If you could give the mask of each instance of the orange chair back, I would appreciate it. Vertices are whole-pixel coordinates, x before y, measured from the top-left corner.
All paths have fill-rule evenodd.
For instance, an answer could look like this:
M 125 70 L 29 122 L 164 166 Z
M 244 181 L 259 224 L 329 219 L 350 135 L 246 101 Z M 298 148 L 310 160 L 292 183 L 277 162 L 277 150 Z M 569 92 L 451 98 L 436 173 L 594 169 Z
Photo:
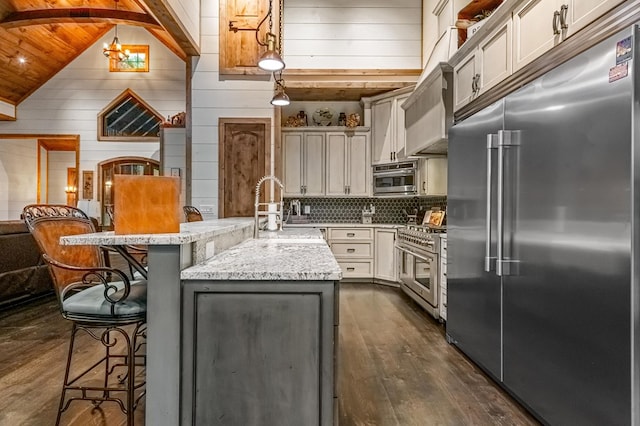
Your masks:
M 60 237 L 96 232 L 90 219 L 75 217 L 42 217 L 26 222 L 33 236 L 44 254 L 56 261 L 68 265 L 89 268 L 104 267 L 104 259 L 99 247 L 91 245 L 60 245 Z M 63 289 L 70 284 L 83 281 L 86 271 L 75 271 L 55 266 L 50 263 L 49 268 L 59 299 Z

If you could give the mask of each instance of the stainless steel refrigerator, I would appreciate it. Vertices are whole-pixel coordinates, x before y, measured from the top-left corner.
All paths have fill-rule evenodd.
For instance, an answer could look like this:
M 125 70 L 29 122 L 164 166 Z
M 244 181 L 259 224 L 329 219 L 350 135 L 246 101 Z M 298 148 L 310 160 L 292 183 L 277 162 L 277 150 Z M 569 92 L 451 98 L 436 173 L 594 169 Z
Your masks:
M 558 425 L 640 425 L 640 336 L 639 282 L 640 272 L 640 83 L 633 71 L 639 58 L 638 29 L 633 26 L 563 64 L 491 106 L 454 125 L 449 133 L 448 263 L 448 308 L 447 337 L 535 414 L 543 423 Z

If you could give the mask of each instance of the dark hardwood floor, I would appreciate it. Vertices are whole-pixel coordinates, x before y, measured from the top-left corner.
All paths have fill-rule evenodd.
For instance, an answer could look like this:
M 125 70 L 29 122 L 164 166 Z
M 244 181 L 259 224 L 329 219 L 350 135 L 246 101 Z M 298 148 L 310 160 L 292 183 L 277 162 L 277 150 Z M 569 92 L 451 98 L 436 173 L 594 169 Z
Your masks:
M 379 426 L 396 425 L 537 425 L 535 420 L 444 339 L 444 327 L 428 316 L 397 289 L 377 285 L 357 284 L 343 284 L 341 288 L 339 362 L 340 426 L 373 425 Z M 54 425 L 71 324 L 60 316 L 55 299 L 50 297 L 0 313 L 0 426 Z M 104 404 L 98 409 L 93 409 L 90 403 L 73 402 L 63 418 L 63 425 L 123 425 L 126 421 L 115 404 Z M 144 425 L 144 402 L 136 412 L 136 424 Z M 85 349 L 81 356 L 91 356 Z

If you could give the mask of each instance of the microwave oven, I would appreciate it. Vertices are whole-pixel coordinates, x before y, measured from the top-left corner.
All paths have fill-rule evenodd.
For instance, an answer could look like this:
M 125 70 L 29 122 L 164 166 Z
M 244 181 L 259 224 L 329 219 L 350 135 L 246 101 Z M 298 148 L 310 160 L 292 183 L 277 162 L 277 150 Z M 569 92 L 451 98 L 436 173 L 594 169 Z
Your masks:
M 417 161 L 406 161 L 397 163 L 373 165 L 373 192 L 374 196 L 406 196 L 417 195 L 417 188 L 418 176 Z

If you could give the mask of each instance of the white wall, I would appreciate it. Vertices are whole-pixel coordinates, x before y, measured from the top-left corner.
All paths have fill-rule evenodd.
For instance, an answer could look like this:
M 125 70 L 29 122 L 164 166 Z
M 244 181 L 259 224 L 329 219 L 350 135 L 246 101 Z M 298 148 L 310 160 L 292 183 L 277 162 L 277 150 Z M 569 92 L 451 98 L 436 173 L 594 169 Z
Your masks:
M 65 151 L 48 151 L 47 172 L 47 203 L 54 204 L 67 204 L 67 194 L 64 192 L 67 185 L 67 168 L 75 168 L 75 152 Z M 40 195 L 44 196 L 44 193 Z
M 33 139 L 0 139 L 0 220 L 18 220 L 24 206 L 36 202 L 37 192 L 37 141 Z
M 266 81 L 232 80 L 221 80 L 219 73 L 219 0 L 202 0 L 201 37 L 201 56 L 194 68 L 192 87 L 192 204 L 202 211 L 204 218 L 217 217 L 218 205 L 218 117 L 266 117 L 271 118 L 273 127 L 273 108 L 270 103 L 273 93 L 273 83 Z M 211 208 L 211 213 L 204 211 Z
M 112 40 L 114 33 L 110 31 L 18 106 L 16 122 L 0 122 L 0 133 L 43 134 L 71 134 L 80 136 L 80 158 L 79 177 L 83 170 L 93 170 L 97 185 L 97 163 L 109 158 L 121 156 L 140 156 L 158 159 L 159 143 L 139 142 L 97 142 L 97 114 L 128 87 L 165 117 L 186 110 L 185 75 L 185 64 L 143 28 L 119 25 L 118 30 L 120 40 L 126 44 L 149 44 L 150 73 L 108 72 L 108 60 L 102 55 L 102 44 Z M 31 173 L 35 178 L 37 172 L 34 164 Z M 34 183 L 33 191 L 37 190 Z
M 198 47 L 200 44 L 200 20 L 199 18 L 201 9 L 200 0 L 168 0 L 168 4 L 174 12 L 176 16 L 183 25 L 185 29 L 191 37 Z
M 340 0 L 286 0 L 284 7 L 284 19 L 283 54 L 288 69 L 422 69 L 421 27 L 422 15 L 422 0 L 351 0 L 347 2 Z

